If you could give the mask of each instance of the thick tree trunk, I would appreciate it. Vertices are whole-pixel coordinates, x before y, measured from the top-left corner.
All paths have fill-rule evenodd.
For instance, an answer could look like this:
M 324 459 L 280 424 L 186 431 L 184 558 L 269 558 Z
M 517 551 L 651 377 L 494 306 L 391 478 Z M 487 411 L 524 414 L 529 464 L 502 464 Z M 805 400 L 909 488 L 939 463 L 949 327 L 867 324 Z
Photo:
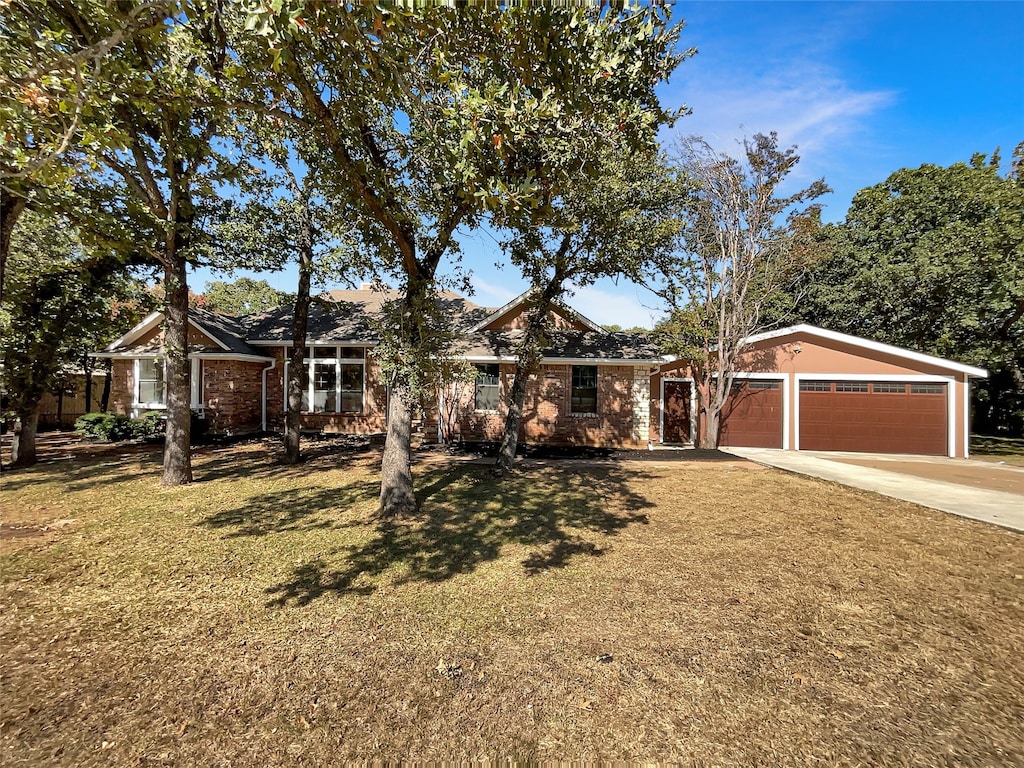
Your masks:
M 407 389 L 403 385 L 393 386 L 389 394 L 388 407 L 388 426 L 381 471 L 381 488 L 379 504 L 379 513 L 386 517 L 412 513 L 417 509 L 411 469 L 411 447 L 412 403 Z
M 308 376 L 304 361 L 309 309 L 311 301 L 310 288 L 312 265 L 312 231 L 308 221 L 304 221 L 303 242 L 300 246 L 299 261 L 299 277 L 293 324 L 293 344 L 291 349 L 287 388 L 288 409 L 285 418 L 284 442 L 285 464 L 297 464 L 300 460 L 300 439 L 302 395 L 308 386 Z
M 101 395 L 100 408 L 100 412 L 107 412 L 109 407 L 109 400 L 112 383 L 112 359 L 106 358 L 103 363 L 105 370 L 104 384 Z
M 704 434 L 701 447 L 710 450 L 717 450 L 719 446 L 720 411 L 710 407 L 705 411 L 704 428 Z
M 33 466 L 37 461 L 36 446 L 36 439 L 39 416 L 39 401 L 37 400 L 19 413 L 13 432 L 12 441 L 12 459 L 11 466 L 17 468 Z
M 188 317 L 188 294 L 185 261 L 175 248 L 173 253 L 169 254 L 165 266 L 165 327 L 164 346 L 166 357 L 166 429 L 162 481 L 164 485 L 175 486 L 190 483 L 192 478 L 190 439 L 191 414 L 190 410 L 191 388 L 187 341 Z

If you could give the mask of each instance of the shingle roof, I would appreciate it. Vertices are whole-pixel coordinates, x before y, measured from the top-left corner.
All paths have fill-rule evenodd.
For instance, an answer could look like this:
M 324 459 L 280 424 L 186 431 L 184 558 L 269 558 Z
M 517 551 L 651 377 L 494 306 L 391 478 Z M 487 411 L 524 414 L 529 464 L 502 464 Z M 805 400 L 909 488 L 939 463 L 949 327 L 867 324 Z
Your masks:
M 307 336 L 310 341 L 339 341 L 375 343 L 380 340 L 373 326 L 384 303 L 400 298 L 401 293 L 394 290 L 379 292 L 367 290 L 334 290 L 315 298 L 310 307 L 307 329 Z M 293 307 L 285 306 L 266 312 L 237 318 L 247 327 L 247 338 L 251 341 L 289 341 L 292 337 Z M 438 301 L 445 315 L 453 319 L 462 327 L 469 327 L 491 311 L 481 307 L 452 292 L 442 291 Z
M 663 358 L 658 346 L 647 335 L 621 332 L 616 333 L 568 330 L 551 330 L 545 334 L 547 342 L 542 349 L 542 354 L 545 358 L 575 360 L 613 360 L 655 362 L 662 362 Z M 515 358 L 518 346 L 525 332 L 521 330 L 505 330 L 501 331 L 480 331 L 471 333 L 459 352 L 470 358 Z
M 310 343 L 361 343 L 372 346 L 380 341 L 374 325 L 384 303 L 401 297 L 398 291 L 340 290 L 326 293 L 314 299 L 310 307 L 307 334 Z M 202 309 L 189 309 L 190 319 L 223 346 L 192 346 L 189 351 L 211 354 L 266 356 L 266 348 L 251 345 L 261 342 L 289 343 L 292 337 L 293 307 L 285 306 L 260 313 L 236 317 L 219 314 Z M 570 360 L 617 360 L 639 362 L 662 362 L 662 357 L 656 344 L 643 334 L 607 332 L 603 330 L 565 330 L 548 330 L 542 355 L 547 358 Z M 494 313 L 493 309 L 479 306 L 452 292 L 444 291 L 439 296 L 442 312 L 467 334 L 457 351 L 470 358 L 491 358 L 514 359 L 524 330 L 496 330 L 470 331 L 476 324 Z M 107 350 L 116 354 L 140 355 L 162 354 L 162 347 L 157 341 L 144 344 L 113 346 Z

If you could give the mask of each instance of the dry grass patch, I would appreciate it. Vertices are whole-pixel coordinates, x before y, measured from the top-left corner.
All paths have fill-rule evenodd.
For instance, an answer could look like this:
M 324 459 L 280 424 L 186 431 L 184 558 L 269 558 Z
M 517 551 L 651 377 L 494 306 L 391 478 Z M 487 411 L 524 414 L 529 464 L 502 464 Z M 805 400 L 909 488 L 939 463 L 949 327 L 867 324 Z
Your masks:
M 160 488 L 155 454 L 74 458 L 6 476 L 0 496 L 5 525 L 63 526 L 3 540 L 1 758 L 5 765 L 296 765 L 372 759 L 550 759 L 559 757 L 670 761 L 712 765 L 787 764 L 1009 764 L 1022 759 L 1024 706 L 1024 539 L 1012 533 L 869 494 L 736 462 L 563 464 L 536 465 L 495 485 L 483 466 L 426 462 L 417 470 L 423 516 L 388 522 L 375 521 L 376 453 L 323 454 L 299 469 L 278 467 L 261 444 L 206 451 L 196 458 L 197 483 L 188 488 Z

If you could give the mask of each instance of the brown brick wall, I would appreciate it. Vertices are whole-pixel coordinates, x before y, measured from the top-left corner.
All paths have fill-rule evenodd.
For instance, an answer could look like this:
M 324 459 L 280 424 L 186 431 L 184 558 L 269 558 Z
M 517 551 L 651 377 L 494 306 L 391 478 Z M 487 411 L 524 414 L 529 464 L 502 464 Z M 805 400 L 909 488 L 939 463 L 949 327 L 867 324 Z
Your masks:
M 134 391 L 134 361 L 125 359 L 112 359 L 112 373 L 111 388 L 108 406 L 110 411 L 124 415 L 130 415 Z
M 344 414 L 310 413 L 302 416 L 302 428 L 332 433 L 369 434 L 386 431 L 386 414 L 387 392 L 379 367 L 369 354 L 366 361 L 364 389 L 364 410 L 362 414 Z M 268 429 L 278 431 L 283 430 L 284 416 L 284 361 L 285 355 L 283 347 L 261 348 L 265 354 L 273 354 L 277 361 L 277 367 L 268 374 L 268 402 L 267 409 Z
M 200 370 L 202 381 L 202 395 L 210 432 L 214 434 L 228 435 L 259 431 L 262 423 L 262 372 L 266 364 L 247 361 L 202 359 Z
M 598 413 L 594 415 L 570 415 L 571 365 L 544 365 L 528 381 L 520 439 L 526 442 L 574 445 L 639 447 L 639 442 L 633 437 L 632 366 L 598 365 Z M 507 410 L 504 405 L 497 413 L 473 412 L 473 384 L 468 384 L 461 398 L 461 411 L 458 418 L 458 428 L 462 441 L 492 441 L 500 439 Z M 515 367 L 510 364 L 501 364 L 500 369 L 501 398 L 504 404 L 513 380 Z

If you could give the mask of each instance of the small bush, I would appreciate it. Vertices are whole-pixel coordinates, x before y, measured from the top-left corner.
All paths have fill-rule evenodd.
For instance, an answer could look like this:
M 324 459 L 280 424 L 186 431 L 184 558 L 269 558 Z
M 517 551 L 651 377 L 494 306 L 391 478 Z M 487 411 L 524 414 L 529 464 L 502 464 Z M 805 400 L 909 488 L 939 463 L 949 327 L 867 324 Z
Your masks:
M 135 429 L 131 419 L 123 415 L 111 413 L 87 413 L 75 421 L 75 431 L 84 438 L 112 442 L 117 442 L 133 438 L 135 434 Z
M 160 436 L 165 433 L 166 417 L 164 413 L 159 411 L 149 411 L 141 416 L 140 418 L 133 421 L 134 437 L 141 439 L 148 439 Z

